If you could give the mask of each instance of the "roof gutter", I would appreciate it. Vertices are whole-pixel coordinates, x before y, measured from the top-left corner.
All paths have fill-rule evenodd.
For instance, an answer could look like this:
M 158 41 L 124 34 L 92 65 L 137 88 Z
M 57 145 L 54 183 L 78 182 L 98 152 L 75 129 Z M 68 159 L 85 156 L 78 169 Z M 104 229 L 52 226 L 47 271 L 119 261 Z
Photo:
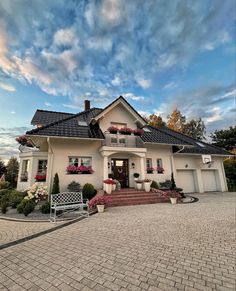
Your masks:
M 173 174 L 174 179 L 176 179 L 176 171 L 174 163 L 174 157 L 173 159 L 174 155 L 175 154 L 179 153 L 183 151 L 185 147 L 185 145 L 183 145 L 181 149 L 180 149 L 176 152 L 171 154 L 170 158 L 171 164 L 171 171 Z

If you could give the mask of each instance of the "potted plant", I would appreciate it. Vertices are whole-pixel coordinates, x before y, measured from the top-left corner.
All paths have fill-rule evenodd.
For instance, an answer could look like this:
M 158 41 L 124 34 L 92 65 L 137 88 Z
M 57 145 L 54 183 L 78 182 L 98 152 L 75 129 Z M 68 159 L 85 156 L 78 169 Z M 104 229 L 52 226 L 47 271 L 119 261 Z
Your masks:
M 94 197 L 94 198 L 90 200 L 89 204 L 89 208 L 90 206 L 91 208 L 96 206 L 99 213 L 100 213 L 104 212 L 105 206 L 109 205 L 110 201 L 110 198 L 105 196 L 97 196 L 99 197 Z
M 140 136 L 144 134 L 144 130 L 142 129 L 135 129 L 134 131 L 133 129 L 133 134 L 136 136 Z
M 146 180 L 143 180 L 145 192 L 150 192 L 150 188 L 152 181 L 153 180 L 148 179 L 144 179 Z
M 114 183 L 115 184 L 117 183 L 111 179 L 107 179 L 102 182 L 105 184 L 105 189 L 104 189 L 107 194 L 111 194 L 113 187 Z
M 71 165 L 69 165 L 66 169 L 67 173 L 70 174 L 78 174 L 79 171 L 77 166 Z
M 152 167 L 148 167 L 146 168 L 147 174 L 153 174 L 154 168 Z
M 167 194 L 168 197 L 170 198 L 171 204 L 177 204 L 177 200 L 179 197 L 179 193 L 173 190 L 172 191 L 168 191 Z
M 91 166 L 86 166 L 82 165 L 77 168 L 79 173 L 84 174 L 92 174 L 94 172 Z
M 164 168 L 159 166 L 158 165 L 157 170 L 158 173 L 162 173 L 163 175 L 164 169 Z
M 143 182 L 142 180 L 136 180 L 135 183 L 136 181 L 136 186 L 138 190 L 142 190 L 142 186 Z
M 120 128 L 119 130 L 120 134 L 127 135 L 132 135 L 130 134 L 134 131 L 132 129 L 127 127 L 127 129 L 125 126 L 124 128 Z
M 113 126 L 109 127 L 107 130 L 112 134 L 117 134 L 117 133 L 119 129 L 117 127 Z
M 38 182 L 45 182 L 46 180 L 46 174 L 38 174 L 35 176 L 35 180 Z

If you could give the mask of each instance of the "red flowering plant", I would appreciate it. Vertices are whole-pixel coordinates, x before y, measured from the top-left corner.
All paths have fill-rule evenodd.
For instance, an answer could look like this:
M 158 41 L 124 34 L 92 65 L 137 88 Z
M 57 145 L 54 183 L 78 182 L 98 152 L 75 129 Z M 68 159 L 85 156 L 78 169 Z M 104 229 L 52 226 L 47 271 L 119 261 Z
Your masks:
M 116 183 L 117 182 L 111 179 L 105 179 L 107 180 L 103 180 L 103 183 L 111 185 L 115 185 Z
M 41 182 L 46 181 L 46 174 L 37 174 L 35 177 L 35 179 L 37 182 Z
M 86 166 L 82 165 L 77 168 L 80 173 L 83 173 L 92 174 L 94 171 L 91 166 Z
M 129 135 L 134 131 L 132 129 L 127 127 L 128 128 L 124 127 L 122 128 L 120 128 L 119 131 L 122 135 L 123 134 Z
M 107 206 L 111 203 L 111 199 L 107 196 L 97 196 L 97 197 L 95 196 L 94 198 L 89 201 L 89 207 L 92 208 L 96 206 L 97 205 L 103 205 Z
M 140 136 L 144 134 L 144 130 L 142 129 L 136 129 L 134 130 L 133 131 L 134 135 Z
M 16 140 L 19 144 L 24 145 L 22 146 L 32 147 L 34 146 L 32 142 L 28 140 L 26 136 L 24 135 L 17 137 Z
M 165 191 L 166 195 L 166 197 L 171 198 L 176 198 L 180 199 L 181 197 L 180 193 L 174 190 L 168 190 L 170 191 Z
M 164 168 L 159 166 L 157 168 L 157 172 L 159 173 L 163 173 L 164 172 Z
M 119 130 L 117 127 L 113 126 L 112 126 L 107 129 L 110 133 L 114 133 L 114 134 L 118 132 Z
M 78 174 L 79 171 L 77 166 L 71 165 L 69 165 L 66 169 L 67 173 L 74 174 Z
M 154 168 L 152 167 L 147 167 L 146 169 L 147 173 L 152 174 L 154 170 Z

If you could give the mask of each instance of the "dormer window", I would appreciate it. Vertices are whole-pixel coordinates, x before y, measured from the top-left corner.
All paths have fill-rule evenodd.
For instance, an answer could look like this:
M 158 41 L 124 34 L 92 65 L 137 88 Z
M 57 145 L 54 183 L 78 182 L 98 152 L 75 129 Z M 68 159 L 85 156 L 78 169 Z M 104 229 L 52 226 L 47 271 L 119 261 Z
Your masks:
M 78 120 L 78 125 L 81 126 L 87 126 L 87 122 L 85 121 Z
M 127 124 L 125 123 L 111 122 L 111 126 L 113 126 L 119 129 L 122 128 L 126 128 L 127 126 Z

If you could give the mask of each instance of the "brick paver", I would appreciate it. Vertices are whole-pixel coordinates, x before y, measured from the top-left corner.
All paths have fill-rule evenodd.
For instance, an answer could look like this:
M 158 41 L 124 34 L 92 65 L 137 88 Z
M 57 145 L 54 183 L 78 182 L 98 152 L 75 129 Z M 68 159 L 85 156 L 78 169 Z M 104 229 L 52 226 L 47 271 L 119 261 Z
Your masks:
M 0 290 L 120 290 L 207 290 L 235 290 L 235 198 L 236 193 L 197 195 L 201 200 L 197 203 L 181 205 L 161 204 L 111 208 L 105 213 L 95 215 L 89 218 L 51 233 L 10 248 L 0 251 Z

